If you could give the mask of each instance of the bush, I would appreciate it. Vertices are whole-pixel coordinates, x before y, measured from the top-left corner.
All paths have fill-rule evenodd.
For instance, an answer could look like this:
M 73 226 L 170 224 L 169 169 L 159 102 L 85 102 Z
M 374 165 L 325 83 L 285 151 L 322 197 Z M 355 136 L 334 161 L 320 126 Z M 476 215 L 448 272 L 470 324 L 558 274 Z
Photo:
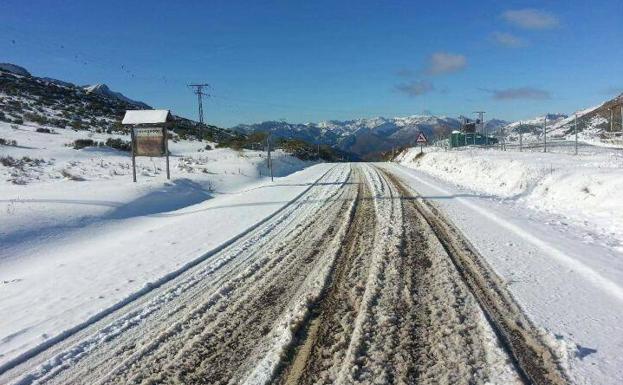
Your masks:
M 70 124 L 69 124 L 71 128 L 77 131 L 83 129 L 84 127 L 81 121 L 79 120 L 75 120 L 71 121 Z
M 17 144 L 16 140 L 12 140 L 1 138 L 0 139 L 0 145 L 13 146 L 17 146 Z
M 22 157 L 21 159 L 17 158 L 17 159 L 10 156 L 6 156 L 4 157 L 0 157 L 0 162 L 3 166 L 17 168 L 23 170 L 25 166 L 38 166 L 46 162 L 42 159 L 33 159 L 27 156 Z
M 15 167 L 18 163 L 18 161 L 14 158 L 10 156 L 6 156 L 4 157 L 0 157 L 0 164 L 1 164 L 6 167 Z
M 19 118 L 17 118 L 13 120 L 13 123 L 17 124 L 21 124 L 19 125 L 23 124 L 23 119 Z
M 106 140 L 105 145 L 112 148 L 122 151 L 130 152 L 132 150 L 132 146 L 130 141 L 125 141 L 121 139 L 117 138 L 113 139 L 114 138 L 110 138 Z
M 41 128 L 41 127 L 36 129 L 36 132 L 41 133 L 52 133 L 52 131 L 50 129 L 46 128 Z
M 212 146 L 211 147 L 208 143 L 205 147 L 205 150 L 212 150 L 213 149 Z
M 87 147 L 98 146 L 97 142 L 96 142 L 91 139 L 78 139 L 74 141 L 73 145 L 74 149 L 81 149 Z

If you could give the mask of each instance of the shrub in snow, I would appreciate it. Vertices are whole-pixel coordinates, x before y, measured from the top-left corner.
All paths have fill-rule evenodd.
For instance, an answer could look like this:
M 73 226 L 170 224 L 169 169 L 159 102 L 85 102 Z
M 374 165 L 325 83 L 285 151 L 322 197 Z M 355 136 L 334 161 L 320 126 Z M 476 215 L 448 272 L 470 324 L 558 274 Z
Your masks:
M 36 129 L 36 132 L 41 133 L 52 133 L 51 129 L 45 128 L 40 127 Z
M 122 151 L 130 152 L 132 150 L 132 146 L 130 141 L 125 141 L 119 138 L 108 138 L 105 143 L 106 146 Z
M 94 140 L 90 139 L 76 139 L 73 143 L 74 150 L 75 149 L 81 149 L 86 147 L 97 146 L 98 144 Z
M 8 139 L 0 138 L 0 145 L 13 146 L 17 146 L 17 144 L 16 140 L 12 140 Z

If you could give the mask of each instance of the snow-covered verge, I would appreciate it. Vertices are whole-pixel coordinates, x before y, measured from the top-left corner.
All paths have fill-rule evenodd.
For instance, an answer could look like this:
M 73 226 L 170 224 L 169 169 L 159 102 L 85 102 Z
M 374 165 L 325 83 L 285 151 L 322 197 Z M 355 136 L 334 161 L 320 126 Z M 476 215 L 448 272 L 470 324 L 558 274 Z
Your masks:
M 460 229 L 474 247 L 506 283 L 508 288 L 530 320 L 544 333 L 548 342 L 557 352 L 570 377 L 573 384 L 596 384 L 613 385 L 623 383 L 623 262 L 623 250 L 599 241 L 596 234 L 560 220 L 559 216 L 527 208 L 513 200 L 474 193 L 473 189 L 467 189 L 432 175 L 428 171 L 391 164 L 385 165 L 424 199 L 435 203 L 454 225 Z
M 623 188 L 623 151 L 600 149 L 590 153 L 577 156 L 566 154 L 467 149 L 459 151 L 430 151 L 418 157 L 419 149 L 409 149 L 396 160 L 402 165 L 422 171 L 441 179 L 477 193 L 510 201 L 520 206 L 555 215 L 562 220 L 584 228 L 602 239 L 607 243 L 623 250 L 623 199 L 621 195 Z
M 0 307 L 0 365 L 5 362 L 114 306 L 227 241 L 282 207 L 306 188 L 327 169 L 327 165 L 314 166 L 279 151 L 274 154 L 275 183 L 267 178 L 265 154 L 255 151 L 236 151 L 229 149 L 205 150 L 206 142 L 182 140 L 171 144 L 171 180 L 167 182 L 164 158 L 137 158 L 137 183 L 132 182 L 131 158 L 128 153 L 105 147 L 88 147 L 78 150 L 66 145 L 77 139 L 89 138 L 103 143 L 110 138 L 129 140 L 127 136 L 57 129 L 55 133 L 36 132 L 37 126 L 0 124 L 0 136 L 8 145 L 0 145 Z

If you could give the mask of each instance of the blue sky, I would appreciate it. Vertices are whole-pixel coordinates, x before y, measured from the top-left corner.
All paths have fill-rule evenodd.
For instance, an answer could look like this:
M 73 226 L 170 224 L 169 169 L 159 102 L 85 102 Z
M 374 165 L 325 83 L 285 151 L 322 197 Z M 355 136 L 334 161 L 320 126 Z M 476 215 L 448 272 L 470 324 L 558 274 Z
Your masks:
M 0 62 L 9 62 L 24 66 L 36 76 L 48 76 L 80 84 L 105 83 L 115 90 L 159 108 L 168 108 L 181 115 L 196 118 L 196 99 L 186 84 L 193 82 L 210 82 L 212 97 L 204 103 L 207 122 L 227 127 L 240 123 L 282 119 L 297 122 L 427 113 L 454 116 L 484 109 L 487 118 L 522 119 L 549 112 L 571 112 L 600 102 L 623 91 L 623 3 L 619 0 L 597 1 L 457 1 L 452 4 L 442 1 L 201 1 L 36 1 L 4 0 L 0 6 Z

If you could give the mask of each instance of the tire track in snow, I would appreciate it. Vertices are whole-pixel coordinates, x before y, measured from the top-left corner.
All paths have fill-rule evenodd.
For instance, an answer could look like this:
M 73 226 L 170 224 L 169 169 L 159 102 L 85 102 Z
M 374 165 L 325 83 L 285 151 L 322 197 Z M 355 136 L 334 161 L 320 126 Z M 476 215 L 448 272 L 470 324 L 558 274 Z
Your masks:
M 375 169 L 363 166 L 363 175 L 367 179 L 337 262 L 334 275 L 326 294 L 317 305 L 317 313 L 308 323 L 308 328 L 300 333 L 302 341 L 279 379 L 280 384 L 419 383 L 516 383 L 520 381 L 507 361 L 508 357 L 495 343 L 495 336 L 487 324 L 475 300 L 461 280 L 437 239 L 425 222 L 404 199 L 393 183 Z
M 328 170 L 293 201 L 247 231 L 219 248 L 224 249 L 229 246 L 225 252 L 219 253 L 211 252 L 201 257 L 195 265 L 202 263 L 201 268 L 197 270 L 196 266 L 185 266 L 182 273 L 176 272 L 177 278 L 174 285 L 163 284 L 159 294 L 152 299 L 150 295 L 143 295 L 125 311 L 121 317 L 107 321 L 99 322 L 98 326 L 82 332 L 75 342 L 53 346 L 51 354 L 36 361 L 41 365 L 22 377 L 19 370 L 14 371 L 12 379 L 19 378 L 17 383 L 24 384 L 50 379 L 67 368 L 76 366 L 85 356 L 89 355 L 103 344 L 116 339 L 121 335 L 126 336 L 150 319 L 155 318 L 154 313 L 160 309 L 168 306 L 180 296 L 199 282 L 204 281 L 227 266 L 242 254 L 247 253 L 247 259 L 254 255 L 246 251 L 268 243 L 270 238 L 265 236 L 275 229 L 288 226 L 297 219 L 300 214 L 306 214 L 306 209 L 313 210 L 320 203 L 313 200 L 321 200 L 329 189 L 337 190 L 339 186 L 321 186 L 317 183 L 325 180 L 330 183 L 347 178 L 348 168 L 338 166 Z M 128 349 L 132 349 L 132 343 L 128 343 Z M 106 360 L 106 355 L 102 354 L 102 361 Z M 134 332 L 139 337 L 142 332 Z M 85 369 L 86 373 L 92 369 Z M 153 286 L 148 291 L 154 290 Z M 244 259 L 239 263 L 245 263 Z
M 532 384 L 565 384 L 569 382 L 563 368 L 551 347 L 546 344 L 540 333 L 529 320 L 509 292 L 505 289 L 502 281 L 461 234 L 443 215 L 434 205 L 418 198 L 411 200 L 414 208 L 432 230 L 443 247 L 463 281 L 477 300 L 487 320 L 506 349 L 509 352 L 525 381 Z M 385 170 L 384 172 L 402 192 L 403 197 L 412 196 L 397 177 Z

